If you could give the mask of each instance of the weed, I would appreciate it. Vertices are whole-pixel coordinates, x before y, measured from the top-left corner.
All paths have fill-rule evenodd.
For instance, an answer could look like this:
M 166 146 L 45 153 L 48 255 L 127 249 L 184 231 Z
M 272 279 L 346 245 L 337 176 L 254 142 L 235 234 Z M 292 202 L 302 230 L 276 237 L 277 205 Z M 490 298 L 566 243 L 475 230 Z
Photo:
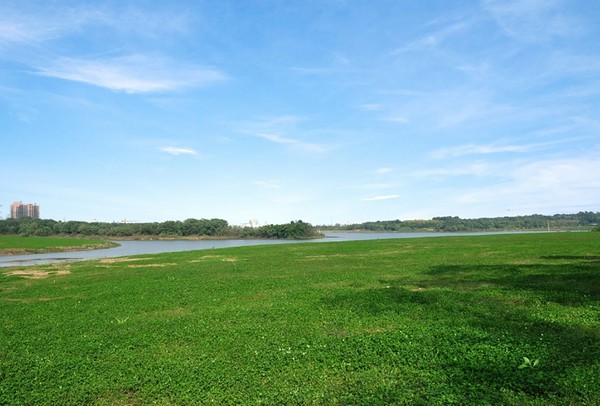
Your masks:
M 129 317 L 123 318 L 117 318 L 116 316 L 115 320 L 117 323 L 117 324 L 121 325 L 126 323 L 129 319 Z
M 519 369 L 530 368 L 535 368 L 539 363 L 539 359 L 535 359 L 533 362 L 527 357 L 523 357 L 523 363 L 518 367 Z

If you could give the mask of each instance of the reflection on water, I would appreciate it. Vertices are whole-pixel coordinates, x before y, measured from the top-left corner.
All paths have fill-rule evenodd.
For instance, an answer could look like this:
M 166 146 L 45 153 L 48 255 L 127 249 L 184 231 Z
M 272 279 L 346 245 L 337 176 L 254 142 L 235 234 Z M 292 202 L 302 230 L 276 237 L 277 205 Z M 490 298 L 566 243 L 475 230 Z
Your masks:
M 70 261 L 76 261 L 118 257 L 135 255 L 196 250 L 262 245 L 314 242 L 325 242 L 359 240 L 387 239 L 392 238 L 411 238 L 441 236 L 478 235 L 491 233 L 390 233 L 326 232 L 326 238 L 311 240 L 196 240 L 116 241 L 120 246 L 113 248 L 96 250 L 54 253 L 0 256 L 0 267 L 25 266 Z

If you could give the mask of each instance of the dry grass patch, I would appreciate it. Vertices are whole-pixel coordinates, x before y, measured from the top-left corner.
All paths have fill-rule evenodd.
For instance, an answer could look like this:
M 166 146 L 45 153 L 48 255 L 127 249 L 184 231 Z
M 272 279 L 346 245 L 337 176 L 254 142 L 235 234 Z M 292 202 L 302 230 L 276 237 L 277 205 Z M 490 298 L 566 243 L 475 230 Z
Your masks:
M 120 258 L 108 258 L 102 259 L 98 262 L 105 264 L 119 263 L 128 262 L 140 261 L 149 259 L 151 258 L 134 258 L 122 257 Z
M 53 271 L 30 269 L 25 270 L 18 270 L 5 273 L 8 276 L 19 276 L 26 279 L 42 279 L 46 278 L 50 276 L 56 276 L 67 275 L 71 273 L 69 270 L 63 270 Z
M 308 255 L 303 257 L 302 259 L 307 260 L 313 261 L 320 260 L 328 260 L 334 258 L 340 258 L 347 257 L 350 255 L 335 253 L 337 254 L 319 255 Z
M 149 264 L 139 264 L 127 265 L 127 268 L 143 268 L 160 267 L 175 266 L 178 264 L 176 263 L 151 263 Z
M 185 315 L 189 315 L 193 313 L 190 309 L 182 307 L 176 307 L 176 308 L 164 310 L 161 313 L 166 316 L 175 317 Z
M 188 263 L 193 263 L 204 262 L 204 261 L 213 259 L 220 260 L 223 262 L 237 262 L 238 260 L 237 258 L 229 257 L 225 257 L 221 255 L 206 255 L 197 259 L 188 261 Z
M 26 303 L 43 302 L 47 302 L 55 300 L 62 300 L 68 298 L 65 296 L 63 297 L 57 297 L 49 298 L 51 297 L 31 298 L 24 299 L 20 298 L 4 298 L 0 299 L 2 301 L 7 302 Z

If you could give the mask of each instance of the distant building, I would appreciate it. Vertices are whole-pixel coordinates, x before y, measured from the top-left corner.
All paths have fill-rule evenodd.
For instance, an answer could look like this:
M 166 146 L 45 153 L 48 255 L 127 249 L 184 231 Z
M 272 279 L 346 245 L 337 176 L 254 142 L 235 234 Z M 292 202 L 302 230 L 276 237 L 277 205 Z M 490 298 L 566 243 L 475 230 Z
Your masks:
M 36 204 L 24 204 L 21 202 L 16 202 L 11 205 L 11 213 L 10 217 L 14 219 L 25 218 L 30 218 L 39 219 L 39 206 Z

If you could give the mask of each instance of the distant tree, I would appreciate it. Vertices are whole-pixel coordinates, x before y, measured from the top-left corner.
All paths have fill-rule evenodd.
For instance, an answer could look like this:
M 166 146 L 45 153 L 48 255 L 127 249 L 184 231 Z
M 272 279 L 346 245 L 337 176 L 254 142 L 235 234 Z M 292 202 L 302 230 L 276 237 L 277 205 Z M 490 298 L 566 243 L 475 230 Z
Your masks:
M 46 226 L 42 226 L 42 227 L 37 228 L 34 233 L 35 236 L 41 236 L 39 237 L 45 236 L 49 236 L 53 234 L 53 232 L 51 228 Z
M 579 221 L 580 226 L 581 225 L 592 225 L 600 223 L 600 216 L 596 213 L 585 211 L 587 212 L 580 212 L 576 215 Z
M 140 235 L 159 235 L 159 224 L 157 223 L 143 223 L 138 226 L 138 231 Z
M 277 225 L 268 225 L 257 228 L 257 235 L 262 238 L 293 239 L 304 239 L 318 236 L 318 234 L 315 229 L 311 224 L 298 220 L 287 224 Z
M 166 221 L 162 223 L 161 223 L 159 227 L 159 235 L 168 236 L 178 236 L 182 235 L 181 228 L 181 222 L 177 221 Z

